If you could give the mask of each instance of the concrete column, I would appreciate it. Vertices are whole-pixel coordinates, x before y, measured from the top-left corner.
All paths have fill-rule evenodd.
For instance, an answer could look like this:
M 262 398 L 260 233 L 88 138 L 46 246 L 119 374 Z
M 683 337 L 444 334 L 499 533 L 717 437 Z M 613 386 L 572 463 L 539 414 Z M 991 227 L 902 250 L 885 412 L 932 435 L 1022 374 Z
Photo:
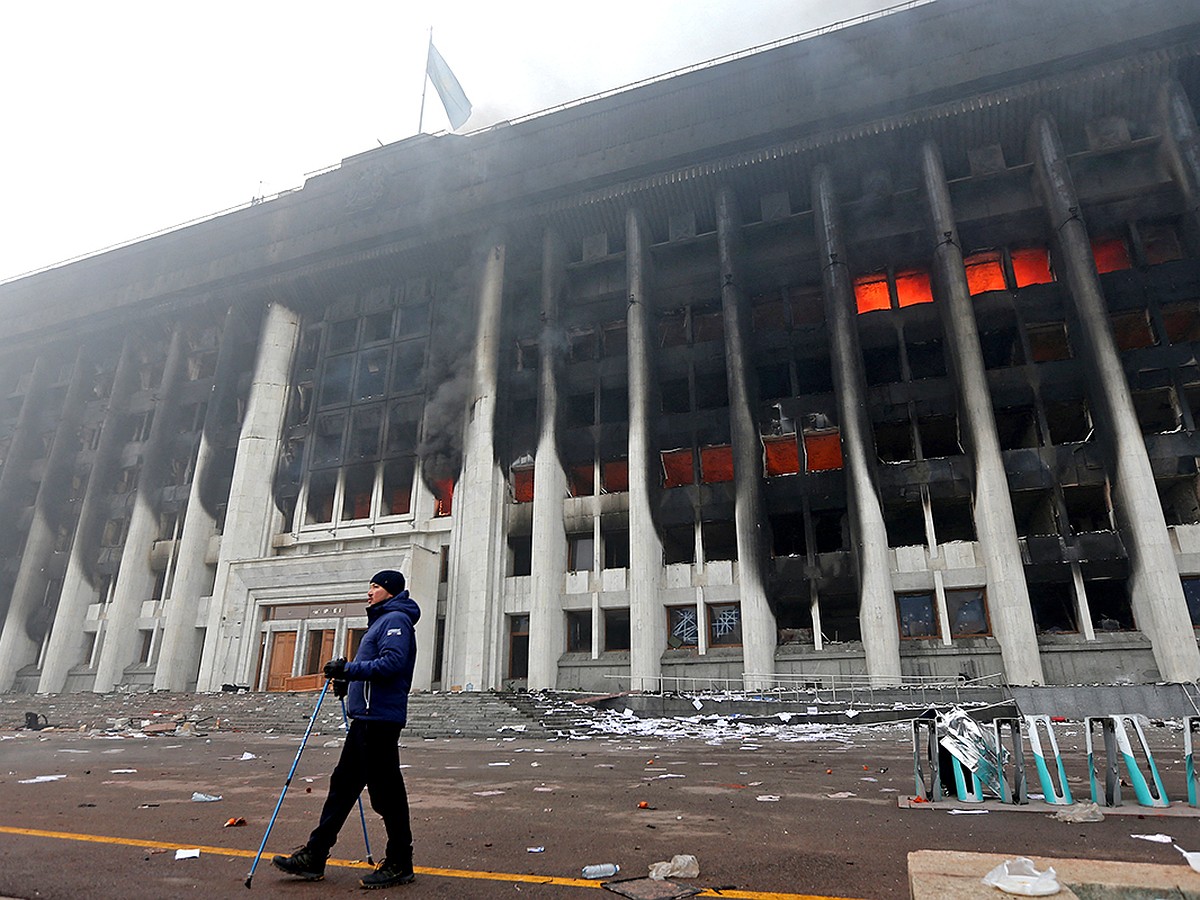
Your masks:
M 499 345 L 502 339 L 502 308 L 506 245 L 503 235 L 492 234 L 485 248 L 480 279 L 477 328 L 473 356 L 474 366 L 464 430 L 463 467 L 455 492 L 451 541 L 452 564 L 448 595 L 448 650 L 447 667 L 451 689 L 482 690 L 500 688 L 506 673 L 502 663 L 507 631 L 503 615 L 504 516 L 506 495 L 505 478 L 495 456 L 494 430 L 498 390 Z
M 133 510 L 130 515 L 112 602 L 109 606 L 104 625 L 105 636 L 97 662 L 93 691 L 104 693 L 123 683 L 125 668 L 134 662 L 138 646 L 138 624 L 143 602 L 151 598 L 156 577 L 150 563 L 151 550 L 159 532 L 159 497 L 170 452 L 170 442 L 175 433 L 173 412 L 178 404 L 178 392 L 184 368 L 183 326 L 177 324 L 171 337 L 164 366 L 162 381 L 156 393 L 150 433 L 143 447 L 142 462 Z
M 950 363 L 955 377 L 963 435 L 974 462 L 974 519 L 979 545 L 988 574 L 987 601 L 994 633 L 1000 645 L 1008 682 L 1023 685 L 1044 683 L 1035 629 L 1002 454 L 999 443 L 983 357 L 969 291 L 955 217 L 939 149 L 931 140 L 921 148 L 926 198 L 934 231 L 934 282 Z
M 628 451 L 630 568 L 629 579 L 631 645 L 630 656 L 630 690 L 658 690 L 661 671 L 661 656 L 666 640 L 666 623 L 659 592 L 663 561 L 662 541 L 655 524 L 652 509 L 652 497 L 660 488 L 660 464 L 652 424 L 656 412 L 653 408 L 653 374 L 651 356 L 655 348 L 651 288 L 652 278 L 648 231 L 639 210 L 630 209 L 626 217 L 627 286 L 629 297 L 627 321 L 629 429 Z
M 33 516 L 6 617 L 0 635 L 0 694 L 11 689 L 17 672 L 25 666 L 35 662 L 48 621 L 39 619 L 46 590 L 52 576 L 50 568 L 55 536 L 54 523 L 62 518 L 67 487 L 70 483 L 73 451 L 77 448 L 80 419 L 89 385 L 84 376 L 86 356 L 82 348 L 77 354 L 74 368 L 36 498 Z
M 822 269 L 826 322 L 829 330 L 833 381 L 837 400 L 852 533 L 857 566 L 860 595 L 860 625 L 868 671 L 874 683 L 881 685 L 898 683 L 900 677 L 899 634 L 886 529 L 877 490 L 872 430 L 867 410 L 867 394 L 857 330 L 855 297 L 847 262 L 840 214 L 831 174 L 823 164 L 813 172 L 812 201 L 819 259 Z
M 206 495 L 211 467 L 219 465 L 220 447 L 224 446 L 225 430 L 234 420 L 239 355 L 235 350 L 239 329 L 249 324 L 237 307 L 231 307 L 226 315 L 215 370 L 212 396 L 207 406 L 176 555 L 176 570 L 168 597 L 164 599 L 164 623 L 154 681 L 155 690 L 186 691 L 193 687 L 201 654 L 203 632 L 196 626 L 201 600 L 212 592 L 214 571 L 206 560 L 210 544 L 217 533 L 215 499 Z
M 22 511 L 25 488 L 30 478 L 30 464 L 35 457 L 35 448 L 43 425 L 40 421 L 43 398 L 52 370 L 56 368 L 46 356 L 39 356 L 34 362 L 27 388 L 23 396 L 6 457 L 0 467 L 0 521 L 8 526 L 0 530 L 0 556 L 16 554 L 22 537 L 13 525 Z M 0 593 L 0 617 L 5 616 L 10 598 Z
M 258 646 L 251 638 L 256 623 L 241 591 L 231 590 L 231 567 L 239 561 L 264 557 L 270 552 L 271 537 L 277 530 L 282 517 L 273 504 L 271 477 L 279 450 L 287 406 L 287 392 L 300 323 L 300 314 L 277 301 L 269 303 L 264 317 L 252 384 L 238 443 L 198 679 L 197 691 L 217 690 L 223 681 L 234 680 L 244 684 L 250 676 Z
M 765 501 L 763 495 L 763 446 L 757 422 L 758 394 L 755 375 L 747 345 L 750 333 L 747 301 L 740 285 L 740 216 L 733 190 L 723 186 L 716 196 L 717 232 L 734 473 L 736 531 L 743 648 L 743 671 L 748 690 L 769 687 L 774 675 L 777 634 L 775 618 L 766 594 L 768 556 Z
M 1162 131 L 1162 151 L 1165 162 L 1184 199 L 1190 242 L 1200 246 L 1200 129 L 1197 124 L 1195 112 L 1181 84 L 1175 79 L 1165 80 L 1160 90 L 1158 104 L 1159 127 Z M 1192 252 L 1198 252 L 1194 246 Z
M 84 632 L 82 628 L 88 606 L 97 600 L 95 568 L 109 487 L 124 443 L 124 430 L 129 399 L 136 386 L 135 348 L 142 336 L 131 334 L 126 337 L 115 372 L 107 409 L 81 505 L 64 582 L 45 655 L 37 691 L 44 693 L 57 693 L 63 690 L 71 667 L 83 662 Z
M 565 649 L 565 631 L 560 599 L 567 565 L 567 541 L 563 521 L 563 500 L 567 495 L 567 480 L 558 454 L 556 441 L 558 393 L 557 379 L 562 357 L 563 336 L 558 321 L 560 302 L 565 289 L 565 247 L 558 234 L 548 231 L 544 234 L 541 291 L 542 329 L 539 348 L 539 436 L 535 459 L 532 540 L 532 553 L 528 687 L 533 690 L 556 687 L 558 659 Z
M 1149 460 L 1112 331 L 1084 220 L 1068 163 L 1053 120 L 1041 113 L 1031 126 L 1029 151 L 1035 167 L 1035 188 L 1039 190 L 1049 220 L 1057 266 L 1075 308 L 1078 343 L 1087 376 L 1088 392 L 1106 455 L 1113 502 L 1131 568 L 1129 584 L 1132 607 L 1140 629 L 1150 636 L 1161 677 L 1168 682 L 1194 681 L 1200 676 L 1200 657 Z

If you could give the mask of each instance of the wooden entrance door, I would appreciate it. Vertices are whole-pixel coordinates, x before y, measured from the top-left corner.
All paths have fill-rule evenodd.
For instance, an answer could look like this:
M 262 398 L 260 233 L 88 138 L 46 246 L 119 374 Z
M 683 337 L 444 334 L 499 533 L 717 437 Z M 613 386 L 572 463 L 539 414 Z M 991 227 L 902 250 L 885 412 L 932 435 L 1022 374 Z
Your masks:
M 286 680 L 291 677 L 297 638 L 297 632 L 276 632 L 272 641 L 266 691 L 280 691 L 285 690 Z

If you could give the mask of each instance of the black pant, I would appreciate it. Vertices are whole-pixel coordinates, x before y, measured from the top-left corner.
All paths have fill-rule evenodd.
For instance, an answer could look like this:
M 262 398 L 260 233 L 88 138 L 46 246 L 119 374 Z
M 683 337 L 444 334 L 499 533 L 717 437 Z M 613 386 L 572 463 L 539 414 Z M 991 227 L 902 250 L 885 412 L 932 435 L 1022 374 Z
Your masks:
M 398 723 L 357 719 L 351 721 L 340 758 L 331 775 L 329 793 L 323 807 L 319 823 L 310 836 L 307 847 L 326 856 L 335 843 L 340 830 L 365 785 L 368 791 L 372 808 L 383 818 L 387 833 L 386 858 L 390 861 L 411 865 L 412 853 L 412 838 L 407 795 L 399 763 L 398 742 L 402 726 Z

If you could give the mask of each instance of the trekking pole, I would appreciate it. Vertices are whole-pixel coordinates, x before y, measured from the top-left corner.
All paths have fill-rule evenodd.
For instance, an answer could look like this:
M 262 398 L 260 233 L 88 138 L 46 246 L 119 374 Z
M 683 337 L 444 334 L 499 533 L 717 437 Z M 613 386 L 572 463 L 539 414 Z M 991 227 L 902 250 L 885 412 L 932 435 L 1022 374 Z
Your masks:
M 370 847 L 362 799 L 360 791 L 358 798 L 358 805 L 366 849 L 366 856 L 368 864 L 374 865 Z M 343 721 L 347 731 L 349 727 L 345 701 L 344 697 L 340 699 L 343 716 Z
M 290 770 L 264 835 L 251 869 L 243 884 L 248 890 L 252 885 L 252 879 L 277 816 L 300 759 L 312 730 L 323 699 L 332 680 L 327 679 L 322 689 Z

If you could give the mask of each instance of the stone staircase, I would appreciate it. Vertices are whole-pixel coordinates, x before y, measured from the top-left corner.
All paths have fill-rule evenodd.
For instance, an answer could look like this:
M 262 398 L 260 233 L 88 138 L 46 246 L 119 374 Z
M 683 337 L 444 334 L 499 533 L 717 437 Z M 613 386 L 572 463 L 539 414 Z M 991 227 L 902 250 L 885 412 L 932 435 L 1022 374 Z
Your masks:
M 67 694 L 0 694 L 0 731 L 24 727 L 27 712 L 36 714 L 53 727 L 75 730 L 142 730 L 146 722 L 151 730 L 169 731 L 172 723 L 188 732 L 234 732 L 303 734 L 316 704 L 318 693 L 212 693 L 128 692 L 97 694 L 87 692 Z M 570 734 L 574 728 L 586 732 L 586 723 L 594 711 L 558 695 L 490 692 L 446 693 L 414 693 L 409 699 L 409 720 L 405 732 L 407 739 L 525 737 L 538 739 Z M 313 730 L 325 734 L 341 732 L 343 714 L 337 699 L 327 693 Z

